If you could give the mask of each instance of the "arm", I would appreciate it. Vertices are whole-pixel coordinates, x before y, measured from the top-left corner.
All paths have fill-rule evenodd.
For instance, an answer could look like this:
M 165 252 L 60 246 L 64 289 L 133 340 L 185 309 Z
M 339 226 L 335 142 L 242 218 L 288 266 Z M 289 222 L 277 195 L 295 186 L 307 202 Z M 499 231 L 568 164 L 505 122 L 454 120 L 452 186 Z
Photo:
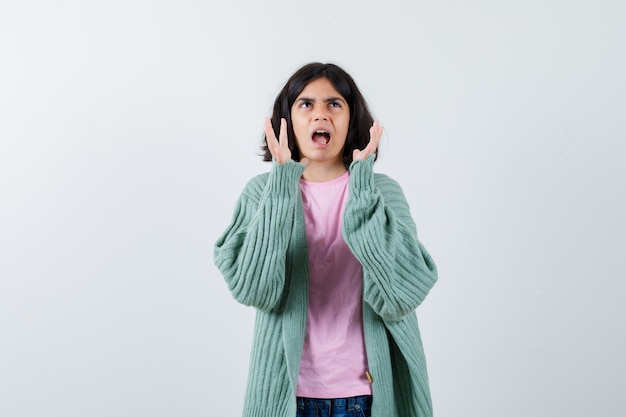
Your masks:
M 415 310 L 424 299 L 437 279 L 437 271 L 433 260 L 418 239 L 416 230 L 408 204 L 398 184 L 387 176 L 381 176 L 375 184 L 372 167 L 375 158 L 372 154 L 367 160 L 356 160 L 351 164 L 350 189 L 350 197 L 347 203 L 344 215 L 344 238 L 354 254 L 363 266 L 363 298 L 383 318 L 391 320 L 399 319 Z
M 280 164 L 272 163 L 272 168 L 265 184 L 256 178 L 249 182 L 237 203 L 232 221 L 222 236 L 217 240 L 214 250 L 214 262 L 223 275 L 234 298 L 242 304 L 253 306 L 262 310 L 270 310 L 276 307 L 281 299 L 285 283 L 285 256 L 291 232 L 295 206 L 299 193 L 298 182 L 303 170 L 303 166 L 293 161 Z

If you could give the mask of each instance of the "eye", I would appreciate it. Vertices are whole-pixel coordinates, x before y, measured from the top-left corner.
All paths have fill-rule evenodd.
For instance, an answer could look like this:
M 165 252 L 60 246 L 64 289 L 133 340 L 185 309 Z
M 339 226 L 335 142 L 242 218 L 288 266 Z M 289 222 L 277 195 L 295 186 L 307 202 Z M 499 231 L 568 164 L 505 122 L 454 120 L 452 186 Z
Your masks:
M 306 108 L 311 107 L 312 103 L 310 101 L 302 100 L 300 103 L 299 107 L 302 108 Z
M 333 101 L 329 102 L 329 107 L 334 108 L 340 108 L 342 107 L 342 103 L 339 101 Z

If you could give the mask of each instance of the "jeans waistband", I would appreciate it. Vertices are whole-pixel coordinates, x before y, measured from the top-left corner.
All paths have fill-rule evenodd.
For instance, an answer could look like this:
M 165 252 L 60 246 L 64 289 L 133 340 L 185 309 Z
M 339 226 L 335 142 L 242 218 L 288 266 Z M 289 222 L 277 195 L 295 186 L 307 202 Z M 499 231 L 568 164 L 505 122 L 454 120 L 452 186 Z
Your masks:
M 365 396 L 360 396 L 344 398 L 328 399 L 321 399 L 301 397 L 297 397 L 297 404 L 299 407 L 310 406 L 324 406 L 350 410 L 354 409 L 357 404 L 361 407 L 371 406 L 372 395 L 363 395 Z

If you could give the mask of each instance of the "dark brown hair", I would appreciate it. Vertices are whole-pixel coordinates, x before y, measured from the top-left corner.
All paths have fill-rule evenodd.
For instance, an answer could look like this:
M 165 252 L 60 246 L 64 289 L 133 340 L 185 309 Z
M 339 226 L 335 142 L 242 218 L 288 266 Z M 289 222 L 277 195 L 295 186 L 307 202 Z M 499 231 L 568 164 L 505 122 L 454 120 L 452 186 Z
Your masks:
M 291 117 L 291 108 L 298 96 L 310 82 L 320 78 L 327 78 L 348 104 L 350 112 L 348 133 L 343 151 L 343 161 L 347 167 L 352 161 L 352 154 L 354 149 L 364 149 L 369 142 L 370 136 L 369 131 L 374 121 L 366 102 L 351 76 L 335 64 L 314 62 L 303 66 L 291 76 L 275 100 L 271 120 L 277 138 L 279 134 L 281 117 L 287 120 L 288 144 L 293 161 L 300 161 L 300 153 L 296 143 Z M 267 139 L 264 134 L 264 144 L 262 148 L 264 161 L 272 161 L 272 156 L 267 146 Z

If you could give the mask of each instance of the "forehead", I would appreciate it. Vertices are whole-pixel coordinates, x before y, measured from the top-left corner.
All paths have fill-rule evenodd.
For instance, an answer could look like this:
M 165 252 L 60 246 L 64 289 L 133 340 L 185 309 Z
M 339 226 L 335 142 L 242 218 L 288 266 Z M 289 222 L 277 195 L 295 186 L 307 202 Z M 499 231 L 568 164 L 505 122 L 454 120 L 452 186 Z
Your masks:
M 313 98 L 322 98 L 333 97 L 345 99 L 336 89 L 329 79 L 325 78 L 318 78 L 308 83 L 299 95 L 298 98 L 302 97 Z

